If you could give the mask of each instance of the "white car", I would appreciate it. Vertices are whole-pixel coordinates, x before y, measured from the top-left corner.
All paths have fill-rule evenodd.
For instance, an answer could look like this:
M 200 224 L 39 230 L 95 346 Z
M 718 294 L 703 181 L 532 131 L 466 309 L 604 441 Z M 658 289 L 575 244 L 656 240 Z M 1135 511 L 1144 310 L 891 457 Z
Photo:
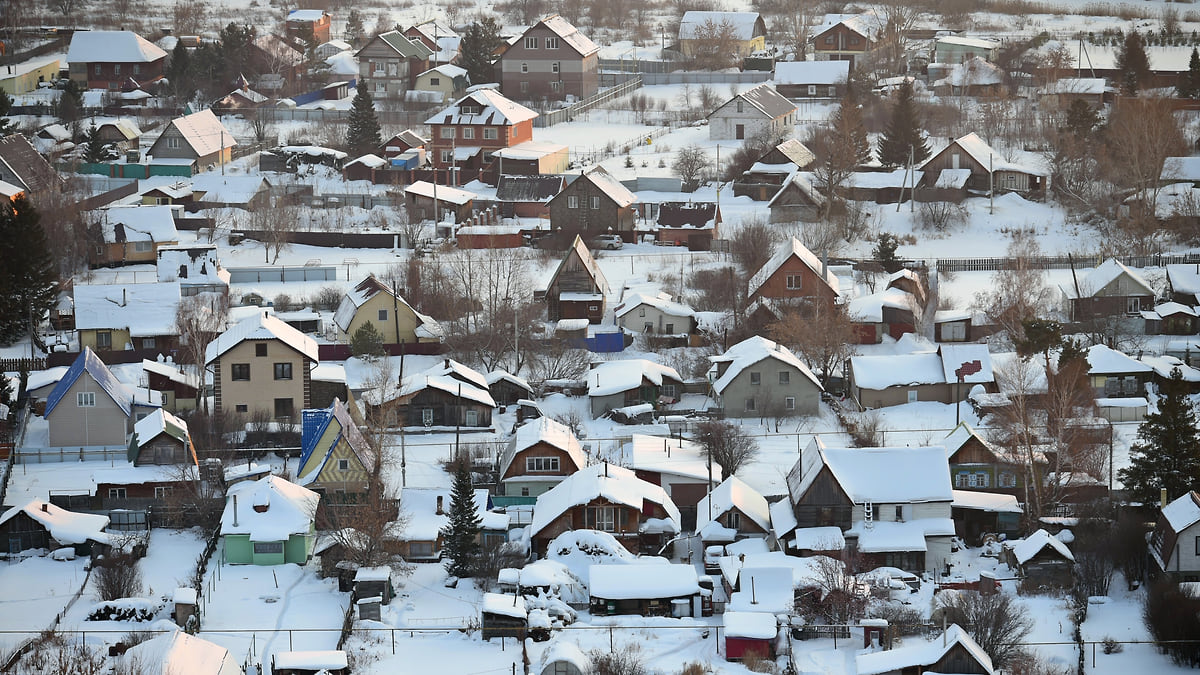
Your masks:
M 621 249 L 625 243 L 620 236 L 611 234 L 599 235 L 591 240 L 592 248 L 600 249 L 615 250 Z

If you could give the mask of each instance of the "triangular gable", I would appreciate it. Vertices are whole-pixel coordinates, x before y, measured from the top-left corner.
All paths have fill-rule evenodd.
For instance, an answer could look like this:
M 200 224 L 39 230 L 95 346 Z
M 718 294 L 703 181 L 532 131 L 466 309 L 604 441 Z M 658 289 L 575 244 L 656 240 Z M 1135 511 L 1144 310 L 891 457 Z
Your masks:
M 303 446 L 298 470 L 303 469 L 315 453 L 320 453 L 322 457 L 320 464 L 300 477 L 300 485 L 310 484 L 321 475 L 337 448 L 344 442 L 352 454 L 358 461 L 364 471 L 371 472 L 376 462 L 375 451 L 354 420 L 349 408 L 336 397 L 331 406 L 323 411 L 303 411 L 306 413 L 315 412 L 317 417 L 313 427 L 314 433 Z M 330 427 L 336 423 L 338 432 L 327 446 L 320 447 L 320 442 Z M 323 412 L 323 419 L 319 418 Z
M 789 244 L 782 245 L 775 254 L 748 282 L 748 291 L 747 296 L 753 296 L 759 288 L 777 272 L 791 257 L 796 257 L 802 262 L 837 295 L 839 291 L 839 282 L 831 270 L 827 266 L 823 277 L 821 271 L 822 264 L 815 254 L 802 244 L 797 238 L 793 237 Z
M 600 293 L 608 295 L 611 291 L 606 278 L 580 236 L 577 234 L 566 255 L 560 262 L 546 288 L 552 288 L 557 281 L 560 274 L 564 270 L 568 260 L 572 256 L 576 256 L 593 281 L 593 283 Z
M 132 415 L 133 400 L 126 388 L 89 347 L 86 346 L 48 396 L 44 417 L 48 417 L 66 395 L 70 389 L 83 373 L 87 372 L 121 409 L 126 416 Z

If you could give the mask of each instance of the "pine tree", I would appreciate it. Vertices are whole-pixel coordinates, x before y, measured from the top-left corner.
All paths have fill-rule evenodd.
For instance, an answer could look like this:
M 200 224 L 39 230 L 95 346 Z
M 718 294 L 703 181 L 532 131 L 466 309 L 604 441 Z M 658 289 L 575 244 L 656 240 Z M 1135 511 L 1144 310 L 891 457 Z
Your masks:
M 364 28 L 361 16 L 356 9 L 351 9 L 347 16 L 344 34 L 345 41 L 357 48 L 364 32 Z
M 14 122 L 8 118 L 13 102 L 4 89 L 0 87 L 0 137 L 8 136 L 16 131 L 16 126 Z
M 182 40 L 178 40 L 172 51 L 170 61 L 166 73 L 171 89 L 176 97 L 186 100 L 190 100 L 194 91 L 193 62 L 192 55 L 185 46 Z
M 501 43 L 498 26 L 494 19 L 488 17 L 470 25 L 464 33 L 460 45 L 460 53 L 458 65 L 467 70 L 469 79 L 472 84 L 495 82 L 494 53 Z
M 1188 71 L 1180 76 L 1180 83 L 1177 87 L 1178 96 L 1182 98 L 1189 98 L 1193 99 L 1200 98 L 1200 50 L 1194 47 L 1191 53 L 1189 61 Z
M 383 336 L 373 322 L 366 321 L 352 335 L 350 344 L 351 352 L 354 356 L 370 360 L 384 355 Z
M 1118 52 L 1115 65 L 1118 72 L 1120 92 L 1126 96 L 1135 96 L 1140 89 L 1149 84 L 1151 72 L 1143 39 L 1139 32 L 1131 31 L 1126 37 Z
M 447 525 L 442 531 L 447 572 L 452 576 L 462 578 L 471 577 L 474 573 L 476 562 L 481 552 L 481 548 L 477 539 L 481 529 L 482 520 L 474 499 L 474 491 L 469 470 L 469 460 L 460 459 L 452 488 Z
M 886 166 L 907 166 L 911 158 L 914 165 L 919 164 L 929 157 L 930 151 L 920 126 L 919 113 L 916 103 L 911 82 L 906 81 L 897 93 L 897 98 L 892 110 L 892 115 L 879 142 L 878 155 L 880 163 Z
M 1160 489 L 1166 488 L 1168 500 L 1172 500 L 1193 489 L 1200 489 L 1200 433 L 1197 429 L 1197 417 L 1188 397 L 1181 371 L 1175 368 L 1169 381 L 1162 386 L 1163 396 L 1159 398 L 1157 412 L 1149 414 L 1138 430 L 1138 441 L 1130 448 L 1130 467 L 1118 471 L 1118 476 L 1129 492 L 1132 500 L 1144 503 L 1156 503 L 1160 496 Z
M 30 322 L 38 323 L 54 303 L 58 292 L 58 279 L 45 232 L 40 223 L 40 216 L 30 201 L 23 196 L 13 202 L 0 204 L 0 262 L 0 316 L 0 344 L 10 344 L 30 330 Z M 35 330 L 33 338 L 36 346 L 45 347 Z
M 61 93 L 58 103 L 58 116 L 63 125 L 74 126 L 79 120 L 83 110 L 82 89 L 76 81 L 68 80 Z
M 852 89 L 848 89 L 833 117 L 832 126 L 836 138 L 845 143 L 852 153 L 855 167 L 871 161 L 872 150 L 863 118 L 862 109 Z
M 357 87 L 356 94 L 353 100 L 348 122 L 347 144 L 352 155 L 356 157 L 376 151 L 382 142 L 380 125 L 377 118 L 374 104 L 365 79 L 360 78 Z
M 105 144 L 100 135 L 98 127 L 93 122 L 87 131 L 84 148 L 84 161 L 87 163 L 99 163 L 104 161 L 108 158 L 105 148 Z

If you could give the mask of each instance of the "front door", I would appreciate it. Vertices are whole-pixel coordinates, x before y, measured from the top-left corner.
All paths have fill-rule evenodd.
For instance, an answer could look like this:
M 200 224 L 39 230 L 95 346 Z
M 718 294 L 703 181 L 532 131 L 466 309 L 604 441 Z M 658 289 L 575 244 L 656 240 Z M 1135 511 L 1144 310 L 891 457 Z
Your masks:
M 15 554 L 23 550 L 21 537 L 17 536 L 10 536 L 9 538 L 8 553 Z

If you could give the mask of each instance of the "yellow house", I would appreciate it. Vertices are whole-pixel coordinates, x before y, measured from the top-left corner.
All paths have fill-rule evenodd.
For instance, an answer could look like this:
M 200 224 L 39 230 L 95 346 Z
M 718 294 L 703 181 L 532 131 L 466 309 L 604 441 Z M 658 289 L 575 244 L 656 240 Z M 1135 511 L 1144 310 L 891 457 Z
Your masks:
M 28 93 L 37 89 L 40 83 L 57 81 L 60 69 L 60 62 L 58 58 L 42 58 L 18 64 L 0 66 L 0 88 L 10 95 L 18 95 Z
M 213 374 L 215 411 L 246 415 L 263 410 L 276 420 L 287 422 L 299 422 L 301 410 L 311 405 L 311 370 L 319 361 L 317 342 L 276 317 L 262 311 L 241 321 L 216 338 L 206 349 L 205 365 Z
M 97 242 L 92 261 L 95 266 L 153 263 L 157 260 L 158 246 L 179 244 L 179 236 L 174 220 L 174 213 L 169 206 L 140 206 L 115 206 L 96 212 L 99 232 L 104 242 Z
M 146 350 L 146 356 L 155 356 L 159 353 L 170 354 L 178 345 L 178 330 L 175 324 L 175 315 L 181 296 L 180 285 L 176 282 L 121 284 L 75 284 L 71 290 L 75 311 L 75 326 L 79 337 L 80 347 L 88 347 L 101 352 L 135 350 Z
M 353 501 L 366 493 L 371 472 L 376 468 L 377 456 L 369 441 L 361 431 L 348 407 L 336 397 L 329 409 L 303 410 L 302 451 L 297 483 L 308 488 L 335 502 Z
M 370 321 L 379 330 L 385 344 L 441 343 L 445 340 L 442 328 L 434 319 L 415 310 L 391 288 L 371 274 L 343 298 L 333 318 L 338 330 L 339 339 L 347 343 L 359 328 Z
M 425 71 L 417 76 L 413 89 L 420 91 L 440 92 L 442 96 L 441 102 L 459 99 L 470 85 L 467 70 L 459 66 L 451 64 L 443 64 Z
M 679 31 L 679 44 L 681 53 L 685 56 L 690 57 L 705 44 L 711 43 L 714 38 L 726 37 L 730 42 L 730 46 L 740 58 L 744 58 L 755 52 L 765 50 L 766 25 L 761 15 L 755 12 L 705 11 L 695 10 L 686 12 L 681 19 Z

